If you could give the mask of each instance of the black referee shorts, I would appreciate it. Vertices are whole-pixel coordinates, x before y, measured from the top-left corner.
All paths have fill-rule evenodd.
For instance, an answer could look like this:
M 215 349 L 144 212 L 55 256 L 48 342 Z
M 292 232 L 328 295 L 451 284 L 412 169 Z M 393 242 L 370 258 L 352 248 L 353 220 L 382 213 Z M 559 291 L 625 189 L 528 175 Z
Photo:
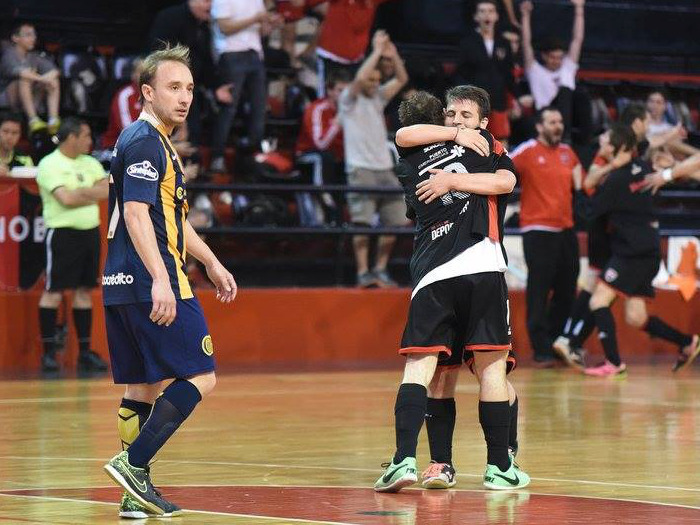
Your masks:
M 70 290 L 80 288 L 94 288 L 98 286 L 98 278 L 100 258 L 100 243 L 99 228 L 87 230 L 80 230 L 68 228 L 47 229 L 46 242 L 46 291 L 53 291 Z

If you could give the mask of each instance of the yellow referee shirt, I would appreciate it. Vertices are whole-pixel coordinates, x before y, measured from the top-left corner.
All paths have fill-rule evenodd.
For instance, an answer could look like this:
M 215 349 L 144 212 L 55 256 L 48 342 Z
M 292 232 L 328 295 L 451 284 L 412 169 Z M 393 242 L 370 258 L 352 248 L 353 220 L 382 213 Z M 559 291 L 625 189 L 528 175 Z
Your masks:
M 91 187 L 98 181 L 106 177 L 106 173 L 99 162 L 89 155 L 80 155 L 75 159 L 67 158 L 58 148 L 39 162 L 37 179 L 43 204 L 43 216 L 47 228 L 71 228 L 81 230 L 86 230 L 98 227 L 100 222 L 98 204 L 73 207 L 65 206 L 58 201 L 53 193 L 58 187 L 64 187 L 69 190 L 73 190 L 84 187 Z

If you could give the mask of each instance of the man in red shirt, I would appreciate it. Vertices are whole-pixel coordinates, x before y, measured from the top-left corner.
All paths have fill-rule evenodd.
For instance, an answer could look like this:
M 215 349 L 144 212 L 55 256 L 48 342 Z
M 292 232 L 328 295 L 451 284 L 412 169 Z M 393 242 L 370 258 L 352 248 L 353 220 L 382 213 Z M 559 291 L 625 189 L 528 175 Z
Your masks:
M 137 57 L 132 64 L 131 83 L 123 87 L 115 93 L 111 101 L 107 131 L 103 134 L 102 143 L 104 148 L 113 148 L 121 131 L 137 119 L 141 111 L 140 95 L 140 91 L 138 87 L 139 77 L 142 70 L 142 60 Z
M 317 44 L 319 97 L 324 97 L 325 78 L 332 70 L 343 69 L 349 69 L 353 75 L 363 60 L 370 40 L 370 32 L 378 6 L 389 0 L 329 0 L 326 16 L 321 26 Z
M 326 88 L 327 97 L 315 100 L 305 108 L 296 148 L 296 162 L 301 172 L 315 185 L 343 183 L 344 165 L 343 167 L 344 151 L 342 127 L 337 119 L 337 105 L 340 95 L 351 80 L 349 76 L 340 70 L 329 77 Z M 340 219 L 338 207 L 330 194 L 322 193 L 319 200 L 306 193 L 298 193 L 297 197 L 302 225 L 316 226 L 321 222 L 318 211 L 322 210 L 327 224 Z
M 555 337 L 560 334 L 575 297 L 577 276 L 579 271 L 578 243 L 573 227 L 573 191 L 581 187 L 582 168 L 578 157 L 568 145 L 561 143 L 564 127 L 562 115 L 557 108 L 549 107 L 539 112 L 536 126 L 539 137 L 525 142 L 513 151 L 512 156 L 521 188 L 520 226 L 522 231 L 524 253 L 528 269 L 526 297 L 527 311 L 527 327 L 536 363 L 542 366 L 553 366 L 552 344 Z

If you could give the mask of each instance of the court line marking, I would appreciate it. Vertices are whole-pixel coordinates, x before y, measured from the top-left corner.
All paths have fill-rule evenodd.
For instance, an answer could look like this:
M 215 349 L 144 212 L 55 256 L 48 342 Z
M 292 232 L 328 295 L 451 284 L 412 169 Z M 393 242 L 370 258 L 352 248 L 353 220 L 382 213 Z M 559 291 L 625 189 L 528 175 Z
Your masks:
M 358 525 L 350 522 L 341 522 L 317 520 L 270 516 L 250 514 L 231 513 L 211 511 L 183 509 L 187 514 L 192 513 L 212 515 L 217 515 L 229 517 L 252 518 L 257 518 L 263 520 L 276 520 L 284 522 L 306 523 L 326 525 Z M 120 503 L 116 503 L 70 498 L 64 498 L 47 496 L 16 494 L 10 494 L 0 491 L 0 496 L 22 498 L 33 498 L 59 502 L 68 502 L 88 504 L 94 504 L 114 506 L 118 506 Z M 83 488 L 103 488 L 101 487 L 80 487 Z M 45 490 L 43 489 L 34 489 L 37 490 Z
M 526 489 L 521 491 L 508 491 L 507 494 L 522 494 L 566 498 L 577 498 L 636 503 L 641 504 L 683 508 L 700 511 L 700 506 L 623 498 L 615 498 L 600 496 L 565 494 L 542 492 L 534 492 Z M 294 485 L 272 484 L 259 485 L 243 484 L 222 484 L 207 483 L 203 484 L 169 484 L 164 486 L 182 488 L 195 487 L 207 487 L 211 488 L 218 487 L 282 488 L 295 488 L 342 489 L 356 489 L 370 491 L 370 487 L 363 485 Z M 76 490 L 91 489 L 114 488 L 113 484 L 100 486 L 62 487 L 54 489 L 12 489 L 5 491 L 0 490 L 0 495 L 15 496 L 7 493 L 24 490 Z M 32 495 L 24 495 L 16 494 L 17 497 L 34 497 L 53 500 L 114 505 L 119 504 L 92 500 L 88 500 Z M 260 516 L 264 519 L 282 519 L 306 522 L 311 521 L 315 523 L 331 524 L 354 525 L 343 522 L 335 522 L 311 520 L 306 520 L 295 518 L 275 518 L 271 516 Z M 471 489 L 451 488 L 450 491 L 470 493 L 499 494 L 493 490 L 481 489 Z M 237 514 L 213 511 L 196 510 L 184 509 L 188 512 L 208 513 L 209 514 L 258 517 L 257 515 Z M 428 489 L 415 488 L 404 489 L 413 492 L 421 492 Z
M 700 402 L 695 401 L 685 402 L 679 402 L 663 400 L 652 400 L 641 397 L 616 397 L 587 395 L 568 395 L 567 400 L 585 401 L 646 406 L 653 406 L 682 409 L 687 408 L 700 408 Z M 62 397 L 19 398 L 0 399 L 0 405 L 47 404 L 56 404 L 81 401 L 86 400 L 85 396 L 65 396 Z M 211 398 L 241 398 L 273 396 L 286 396 L 293 392 L 300 393 L 298 389 L 291 389 L 251 393 L 240 392 L 214 393 Z M 395 387 L 375 388 L 341 391 L 333 393 L 340 394 L 395 393 Z M 550 399 L 560 400 L 560 396 L 556 394 L 536 393 L 528 393 L 527 398 Z M 456 393 L 463 394 L 474 394 L 478 391 L 476 385 L 459 385 Z M 89 397 L 90 401 L 114 401 L 115 395 L 95 395 Z
M 175 460 L 159 459 L 157 463 L 229 466 L 238 466 L 261 467 L 284 469 L 331 470 L 381 473 L 381 469 L 374 469 L 355 467 L 336 467 L 312 465 L 290 465 L 263 463 L 231 462 L 221 461 L 189 460 Z M 692 488 L 617 482 L 612 482 L 568 479 L 564 478 L 549 478 L 531 477 L 532 480 L 539 481 L 572 483 L 576 484 L 608 486 L 676 491 L 693 492 L 700 492 L 700 488 Z M 13 460 L 44 461 L 69 461 L 92 462 L 106 462 L 105 458 L 86 458 L 11 456 L 0 456 L 0 459 Z M 481 478 L 482 474 L 456 473 L 458 477 Z

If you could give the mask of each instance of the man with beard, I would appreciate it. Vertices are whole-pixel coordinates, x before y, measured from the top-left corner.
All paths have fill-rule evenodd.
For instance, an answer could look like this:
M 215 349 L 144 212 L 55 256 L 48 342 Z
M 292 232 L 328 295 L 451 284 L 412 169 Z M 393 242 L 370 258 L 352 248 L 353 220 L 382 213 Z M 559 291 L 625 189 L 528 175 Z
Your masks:
M 579 267 L 578 243 L 573 227 L 573 191 L 581 187 L 582 167 L 576 154 L 568 145 L 561 143 L 564 127 L 561 111 L 553 107 L 548 107 L 539 112 L 536 126 L 539 137 L 525 142 L 513 151 L 512 156 L 521 188 L 520 226 L 522 233 L 524 254 L 528 269 L 526 297 L 527 311 L 527 327 L 536 365 L 550 368 L 554 363 L 552 344 L 556 336 L 560 334 L 574 301 Z

